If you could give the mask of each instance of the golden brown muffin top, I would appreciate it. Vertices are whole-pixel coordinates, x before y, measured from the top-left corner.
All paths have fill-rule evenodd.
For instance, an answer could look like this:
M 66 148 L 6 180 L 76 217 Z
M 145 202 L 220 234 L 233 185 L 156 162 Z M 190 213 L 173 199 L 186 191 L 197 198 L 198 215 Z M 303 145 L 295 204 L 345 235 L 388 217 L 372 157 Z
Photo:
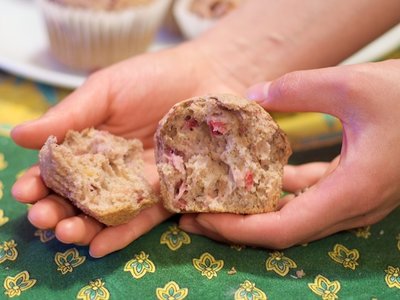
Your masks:
M 210 19 L 214 19 L 219 18 L 225 15 L 237 7 L 243 0 L 193 0 L 190 7 L 190 11 L 191 11 L 203 18 Z
M 56 3 L 67 6 L 77 7 L 86 9 L 101 10 L 108 10 L 113 11 L 120 10 L 135 6 L 147 4 L 152 2 L 155 0 L 50 0 Z

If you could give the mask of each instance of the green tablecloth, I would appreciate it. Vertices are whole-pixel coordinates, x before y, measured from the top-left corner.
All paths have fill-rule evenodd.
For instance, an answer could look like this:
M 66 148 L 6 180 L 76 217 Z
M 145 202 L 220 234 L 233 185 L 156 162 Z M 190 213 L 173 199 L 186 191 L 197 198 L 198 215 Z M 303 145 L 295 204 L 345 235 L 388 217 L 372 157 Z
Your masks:
M 69 92 L 0 73 L 0 300 L 15 297 L 22 299 L 183 299 L 380 299 L 400 299 L 400 208 L 378 224 L 352 231 L 339 233 L 319 241 L 281 251 L 221 244 L 200 236 L 189 235 L 177 228 L 177 216 L 164 222 L 126 248 L 101 259 L 90 259 L 87 248 L 62 244 L 55 239 L 52 231 L 36 230 L 26 219 L 27 206 L 13 200 L 10 191 L 13 182 L 25 169 L 37 160 L 37 152 L 18 148 L 8 136 L 9 129 L 15 124 L 38 116 Z
M 196 235 L 189 235 L 178 229 L 176 216 L 161 224 L 123 250 L 101 259 L 90 259 L 87 248 L 63 244 L 57 241 L 51 231 L 36 230 L 26 219 L 27 206 L 16 202 L 11 196 L 10 189 L 16 177 L 32 163 L 36 161 L 37 152 L 20 149 L 7 137 L 0 137 L 0 283 L 2 287 L 0 298 L 15 297 L 22 299 L 217 299 L 394 299 L 400 299 L 400 208 L 377 225 L 348 232 L 340 233 L 316 242 L 291 248 L 280 252 L 234 245 L 224 245 Z

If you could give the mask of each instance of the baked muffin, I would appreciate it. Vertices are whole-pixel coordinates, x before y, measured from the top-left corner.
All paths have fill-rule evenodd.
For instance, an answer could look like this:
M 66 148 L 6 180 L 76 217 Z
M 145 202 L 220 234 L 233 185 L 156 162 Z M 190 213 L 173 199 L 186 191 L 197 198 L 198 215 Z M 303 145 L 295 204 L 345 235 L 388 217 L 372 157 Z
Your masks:
M 171 0 L 86 0 L 38 0 L 41 9 L 45 20 L 52 54 L 63 64 L 74 69 L 91 72 L 132 56 L 146 51 L 152 42 L 162 22 Z
M 177 0 L 174 6 L 174 15 L 180 29 L 184 36 L 188 39 L 192 39 L 196 37 L 213 26 L 218 20 L 228 14 L 239 6 L 244 0 Z
M 156 149 L 155 153 L 157 166 L 160 178 L 161 191 L 164 207 L 173 212 L 225 212 L 243 214 L 263 213 L 276 210 L 281 193 L 283 169 L 291 152 L 290 146 L 286 136 L 265 110 L 257 104 L 233 95 L 218 95 L 192 98 L 174 105 L 160 122 L 155 135 Z
M 80 133 L 75 131 L 69 131 L 62 144 L 58 145 L 55 136 L 50 136 L 39 153 L 39 164 L 42 178 L 46 186 L 58 194 L 70 200 L 75 205 L 87 214 L 107 225 L 118 225 L 127 222 L 144 208 L 152 205 L 157 202 L 158 198 L 142 174 L 144 166 L 142 158 L 143 151 L 142 144 L 138 139 L 127 140 L 104 131 L 100 131 L 93 129 L 86 129 Z

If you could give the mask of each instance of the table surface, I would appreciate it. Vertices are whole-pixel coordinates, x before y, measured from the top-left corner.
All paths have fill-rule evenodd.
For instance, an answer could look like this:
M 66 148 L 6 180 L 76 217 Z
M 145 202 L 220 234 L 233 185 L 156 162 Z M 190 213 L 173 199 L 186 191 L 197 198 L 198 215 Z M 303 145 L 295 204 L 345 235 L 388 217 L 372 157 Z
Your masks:
M 27 206 L 16 202 L 12 197 L 10 191 L 13 182 L 29 166 L 37 161 L 37 152 L 20 148 L 9 139 L 9 131 L 12 126 L 20 122 L 38 117 L 47 109 L 70 92 L 19 78 L 0 72 L 0 300 L 17 296 L 21 299 L 190 299 L 400 299 L 400 209 L 396 210 L 382 221 L 375 225 L 339 233 L 315 242 L 279 251 L 218 243 L 203 237 L 185 233 L 178 228 L 176 216 L 158 226 L 122 250 L 101 259 L 93 259 L 89 256 L 87 247 L 63 244 L 56 240 L 52 231 L 35 229 L 26 219 Z M 319 155 L 317 151 L 307 153 L 307 160 Z M 302 156 L 301 152 L 295 154 L 296 160 L 301 160 Z M 333 152 L 338 151 L 339 147 L 334 147 Z

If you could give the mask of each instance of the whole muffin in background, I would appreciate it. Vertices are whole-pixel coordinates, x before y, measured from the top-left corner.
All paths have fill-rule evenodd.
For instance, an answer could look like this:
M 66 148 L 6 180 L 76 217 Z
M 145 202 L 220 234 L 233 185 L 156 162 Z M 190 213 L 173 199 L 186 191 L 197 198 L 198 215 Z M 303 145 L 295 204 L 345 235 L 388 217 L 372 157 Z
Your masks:
M 180 29 L 184 36 L 188 39 L 192 39 L 196 37 L 213 26 L 219 19 L 225 16 L 238 7 L 244 0 L 177 0 L 174 6 L 173 13 Z
M 223 94 L 188 99 L 173 106 L 161 121 L 155 135 L 155 150 L 156 162 L 160 178 L 161 193 L 164 206 L 172 212 L 224 212 L 242 214 L 264 213 L 276 210 L 282 187 L 283 168 L 292 150 L 286 136 L 271 117 L 260 105 L 233 95 Z
M 94 71 L 135 55 L 146 51 L 154 39 L 156 33 L 161 25 L 171 0 L 102 0 L 98 1 L 70 0 L 38 0 L 47 28 L 52 54 L 63 64 L 74 69 L 85 71 Z

